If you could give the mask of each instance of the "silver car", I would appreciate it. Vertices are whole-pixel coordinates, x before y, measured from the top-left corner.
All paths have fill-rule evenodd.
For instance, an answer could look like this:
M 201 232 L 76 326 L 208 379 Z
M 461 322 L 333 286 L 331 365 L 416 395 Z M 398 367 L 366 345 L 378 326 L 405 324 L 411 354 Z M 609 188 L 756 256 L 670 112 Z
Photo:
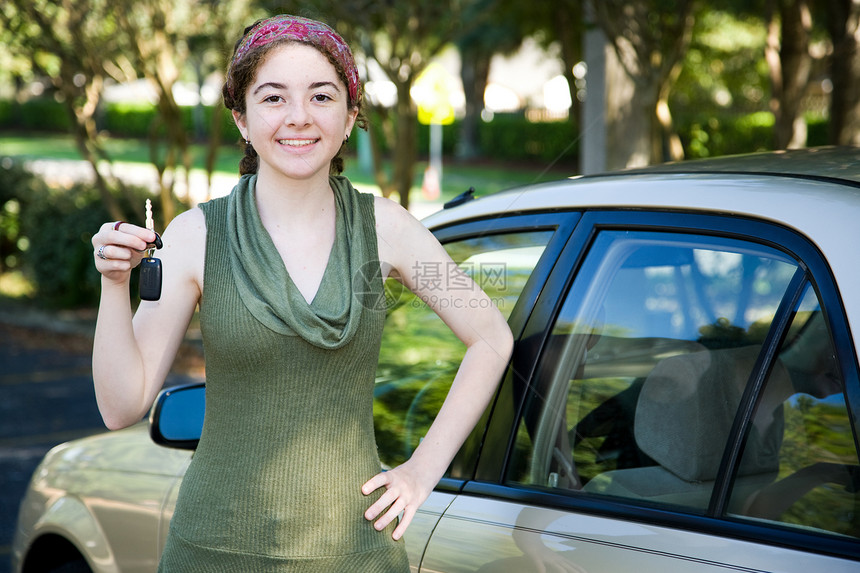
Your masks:
M 515 189 L 472 201 L 469 194 L 425 220 L 458 264 L 477 281 L 507 318 L 518 342 L 511 363 L 489 408 L 404 537 L 414 572 L 717 572 L 721 571 L 854 572 L 860 570 L 860 382 L 857 369 L 860 322 L 860 149 L 817 149 L 676 164 Z M 179 485 L 199 436 L 205 400 L 204 385 L 165 389 L 146 423 L 61 445 L 49 452 L 35 473 L 22 505 L 13 549 L 14 571 L 155 572 Z M 386 298 L 388 317 L 377 376 L 374 412 L 381 460 L 390 467 L 407 459 L 425 432 L 449 388 L 463 348 L 424 302 L 391 282 Z M 415 268 L 416 280 L 457 280 L 446 268 Z

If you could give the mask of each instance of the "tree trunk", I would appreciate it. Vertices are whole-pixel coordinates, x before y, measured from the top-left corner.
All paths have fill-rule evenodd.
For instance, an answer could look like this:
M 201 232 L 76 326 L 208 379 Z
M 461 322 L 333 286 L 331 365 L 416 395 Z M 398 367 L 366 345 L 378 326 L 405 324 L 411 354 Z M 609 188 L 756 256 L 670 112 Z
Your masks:
M 456 153 L 460 159 L 471 159 L 481 155 L 481 148 L 479 138 L 479 129 L 484 103 L 484 95 L 487 86 L 492 55 L 481 50 L 464 48 L 461 52 L 461 79 L 463 84 L 465 99 L 465 114 L 460 125 L 459 144 Z
M 608 50 L 606 61 L 606 82 L 608 87 L 606 94 L 607 147 L 606 167 L 609 171 L 633 167 L 639 167 L 649 165 L 652 155 L 652 119 L 656 103 L 656 94 L 648 98 L 646 90 L 637 87 L 632 79 L 620 64 L 613 50 Z
M 394 153 L 394 170 L 393 181 L 394 187 L 400 196 L 400 203 L 405 209 L 409 209 L 410 204 L 409 197 L 414 178 L 414 168 L 417 156 L 417 117 L 410 94 L 411 80 L 397 83 L 398 100 L 396 107 L 397 111 L 396 142 Z
M 680 60 L 673 68 L 668 77 L 660 86 L 656 106 L 656 120 L 659 130 L 657 135 L 658 141 L 654 150 L 661 152 L 657 162 L 661 162 L 667 159 L 673 161 L 682 161 L 685 155 L 680 137 L 674 127 L 671 111 L 668 103 L 671 89 L 681 72 L 682 64 Z
M 802 98 L 806 89 L 811 71 L 812 59 L 809 53 L 809 32 L 811 28 L 811 16 L 806 0 L 777 0 L 779 23 L 775 22 L 776 14 L 772 14 L 768 32 L 768 49 L 767 60 L 770 67 L 773 92 L 771 107 L 774 114 L 774 148 L 779 149 L 805 147 L 807 131 L 802 106 Z M 778 56 L 774 54 L 778 49 Z
M 831 144 L 840 145 L 860 146 L 860 2 L 849 0 L 830 0 L 827 7 L 827 26 L 833 45 L 833 52 L 831 56 L 831 79 L 833 86 L 831 94 L 829 140 Z
M 567 80 L 571 101 L 571 106 L 569 114 L 569 124 L 571 131 L 571 142 L 580 136 L 582 105 L 577 95 L 578 89 L 573 71 L 574 66 L 584 59 L 584 35 L 582 17 L 582 6 L 577 2 L 572 3 L 560 2 L 556 4 L 555 17 L 555 32 L 561 51 L 563 66 L 563 77 Z
M 384 154 L 382 142 L 375 128 L 376 124 L 384 131 L 388 129 L 389 117 L 389 113 L 387 109 L 372 105 L 368 105 L 368 138 L 370 145 L 373 167 L 374 180 L 379 188 L 383 197 L 388 198 L 394 192 L 394 187 L 384 167 Z M 390 138 L 382 138 L 392 141 L 394 136 Z
M 690 41 L 694 22 L 692 0 L 677 0 L 672 11 L 658 10 L 657 3 L 625 1 L 592 0 L 593 13 L 614 49 L 606 58 L 606 78 L 607 169 L 642 166 L 665 161 L 664 141 L 668 136 L 669 156 L 681 155 L 675 140 L 666 96 L 679 71 L 679 67 Z
M 217 105 L 213 107 L 210 123 L 210 131 L 205 162 L 207 181 L 207 189 L 204 201 L 211 199 L 212 193 L 212 184 L 217 158 L 221 147 L 223 136 L 223 123 L 221 113 L 221 107 Z
M 106 154 L 99 146 L 95 138 L 95 127 L 93 119 L 85 116 L 82 109 L 77 109 L 74 102 L 77 94 L 72 81 L 61 73 L 54 82 L 63 94 L 66 109 L 71 122 L 76 145 L 81 156 L 92 167 L 95 186 L 110 216 L 116 220 L 122 220 L 127 218 L 110 189 L 107 182 L 99 170 L 99 162 Z

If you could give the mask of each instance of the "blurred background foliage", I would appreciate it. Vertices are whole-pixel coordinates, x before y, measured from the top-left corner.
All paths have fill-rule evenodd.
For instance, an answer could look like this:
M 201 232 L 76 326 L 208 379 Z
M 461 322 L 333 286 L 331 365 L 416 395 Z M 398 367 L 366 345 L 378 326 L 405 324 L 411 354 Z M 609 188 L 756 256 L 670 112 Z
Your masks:
M 860 145 L 860 3 L 853 0 L 542 0 L 526 4 L 515 0 L 415 0 L 406 4 L 374 0 L 321 1 L 259 0 L 10 0 L 0 5 L 0 136 L 37 138 L 65 132 L 73 138 L 77 157 L 90 164 L 90 182 L 43 182 L 28 173 L 28 161 L 3 160 L 0 200 L 0 272 L 19 271 L 35 282 L 34 290 L 72 305 L 93 299 L 92 279 L 67 248 L 90 250 L 91 221 L 142 219 L 142 193 L 154 196 L 162 226 L 195 202 L 187 190 L 192 167 L 206 171 L 208 182 L 235 153 L 237 134 L 229 113 L 220 106 L 217 91 L 233 45 L 245 26 L 262 17 L 285 12 L 323 19 L 343 34 L 354 50 L 366 84 L 367 138 L 359 137 L 349 153 L 384 196 L 396 197 L 408 208 L 412 189 L 418 189 L 429 148 L 429 127 L 418 121 L 417 89 L 428 66 L 455 53 L 459 68 L 454 123 L 443 126 L 442 151 L 449 166 L 487 166 L 475 175 L 476 188 L 495 166 L 521 165 L 531 174 L 552 168 L 567 175 L 581 172 L 580 157 L 597 119 L 584 115 L 588 92 L 601 93 L 590 80 L 588 42 L 598 33 L 606 62 L 605 108 L 607 168 L 826 143 Z M 495 64 L 528 46 L 540 48 L 544 62 L 556 62 L 569 102 L 562 111 L 538 99 L 522 98 L 517 106 L 499 109 L 490 104 Z M 152 182 L 146 190 L 133 187 L 115 168 L 119 140 L 145 141 L 151 166 Z M 56 263 L 33 235 L 37 218 L 43 230 L 71 229 L 68 236 L 54 238 L 63 245 L 62 261 L 77 271 L 40 273 Z M 118 101 L 104 97 L 109 88 L 147 85 L 147 98 Z M 526 78 L 506 78 L 508 85 L 525 84 Z M 55 157 L 49 145 L 38 156 Z M 184 104 L 190 92 L 198 103 Z

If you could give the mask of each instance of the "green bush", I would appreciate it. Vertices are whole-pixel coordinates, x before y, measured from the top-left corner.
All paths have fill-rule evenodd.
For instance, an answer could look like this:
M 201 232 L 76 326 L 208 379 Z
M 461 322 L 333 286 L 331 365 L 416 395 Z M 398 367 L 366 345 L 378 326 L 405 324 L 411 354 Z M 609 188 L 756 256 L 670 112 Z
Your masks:
M 807 117 L 807 146 L 812 147 L 828 145 L 829 143 L 829 122 L 826 118 L 816 117 Z
M 13 105 L 11 101 L 7 100 L 0 100 L 0 127 L 5 126 L 11 126 L 12 118 L 12 109 Z
M 3 182 L 0 188 L 0 251 L 4 270 L 19 269 L 33 282 L 40 304 L 56 307 L 67 308 L 93 305 L 98 301 L 100 286 L 99 275 L 94 266 L 91 237 L 103 223 L 111 218 L 93 185 L 86 183 L 75 184 L 69 187 L 50 187 L 18 163 L 4 157 L 0 162 L 0 174 Z M 142 189 L 133 189 L 134 200 L 142 203 L 150 194 Z M 136 286 L 137 273 L 133 273 L 133 281 Z
M 715 114 L 679 115 L 676 125 L 680 134 L 687 158 L 691 159 L 770 150 L 773 146 L 773 115 L 769 112 L 756 112 L 747 115 Z
M 22 214 L 24 231 L 29 239 L 29 247 L 24 256 L 27 274 L 33 278 L 40 301 L 52 306 L 63 307 L 72 307 L 94 304 L 99 298 L 99 278 L 93 263 L 93 252 L 90 238 L 102 223 L 110 218 L 91 185 L 76 185 L 70 188 L 49 189 Z
M 569 121 L 545 122 L 531 122 L 521 113 L 496 114 L 490 122 L 479 121 L 478 126 L 478 136 L 481 155 L 485 158 L 497 160 L 536 161 L 547 163 L 557 160 L 563 163 L 576 160 L 579 150 L 576 131 Z M 442 148 L 443 154 L 450 157 L 456 153 L 459 143 L 461 124 L 460 120 L 456 120 L 451 124 L 442 127 Z M 430 152 L 430 125 L 419 124 L 417 132 L 417 151 L 419 159 L 426 160 Z M 381 125 L 377 122 L 369 124 L 369 129 L 373 131 L 382 145 L 382 153 L 390 153 Z
M 444 155 L 453 155 L 456 150 L 459 138 L 459 130 L 460 122 L 457 121 L 451 124 L 442 126 L 442 151 Z M 430 125 L 419 124 L 418 135 L 418 152 L 421 157 L 425 157 L 429 155 L 430 151 Z
M 755 112 L 750 114 L 740 115 L 728 113 L 703 115 L 688 115 L 680 114 L 676 119 L 677 128 L 681 136 L 687 158 L 700 158 L 773 150 L 773 136 L 774 118 L 771 112 Z M 826 119 L 819 117 L 807 117 L 807 143 L 809 147 L 827 145 L 829 124 Z
M 22 268 L 24 256 L 29 244 L 29 239 L 24 233 L 22 222 L 22 213 L 26 212 L 37 199 L 44 196 L 47 190 L 43 181 L 26 170 L 20 162 L 8 157 L 0 157 L 0 272 Z

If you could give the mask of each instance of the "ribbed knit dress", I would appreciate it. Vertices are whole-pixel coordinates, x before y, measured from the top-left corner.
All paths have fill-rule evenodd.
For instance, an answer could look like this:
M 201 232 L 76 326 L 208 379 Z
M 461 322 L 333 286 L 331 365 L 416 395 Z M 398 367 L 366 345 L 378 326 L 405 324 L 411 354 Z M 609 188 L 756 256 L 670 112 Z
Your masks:
M 309 305 L 290 279 L 277 249 L 262 224 L 254 199 L 255 176 L 244 176 L 229 196 L 202 204 L 207 230 L 204 287 L 199 313 L 206 357 L 206 411 L 202 437 L 182 484 L 159 570 L 166 573 L 407 572 L 409 568 L 403 542 L 391 540 L 392 526 L 378 533 L 362 514 L 382 493 L 364 497 L 359 487 L 380 470 L 372 419 L 373 385 L 384 317 L 372 196 L 356 192 L 344 177 L 329 178 L 336 198 L 336 238 L 318 292 Z

